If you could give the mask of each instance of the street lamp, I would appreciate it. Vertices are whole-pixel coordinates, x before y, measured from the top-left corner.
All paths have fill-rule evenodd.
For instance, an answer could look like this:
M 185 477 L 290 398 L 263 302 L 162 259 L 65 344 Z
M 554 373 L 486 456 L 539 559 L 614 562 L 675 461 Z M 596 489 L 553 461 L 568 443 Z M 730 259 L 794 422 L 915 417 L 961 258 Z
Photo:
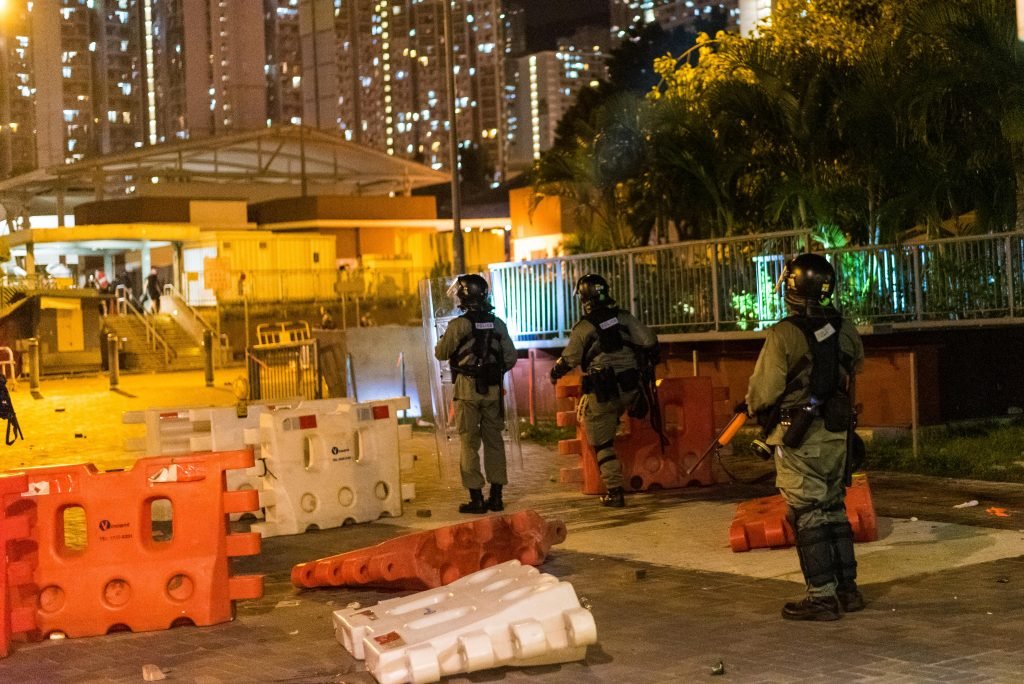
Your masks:
M 465 272 L 465 255 L 464 242 L 461 227 L 461 194 L 458 144 L 457 109 L 455 86 L 455 70 L 453 37 L 452 0 L 441 0 L 443 7 L 443 26 L 446 54 L 446 93 L 449 111 L 449 164 L 451 171 L 451 194 L 453 229 L 453 275 L 459 275 Z

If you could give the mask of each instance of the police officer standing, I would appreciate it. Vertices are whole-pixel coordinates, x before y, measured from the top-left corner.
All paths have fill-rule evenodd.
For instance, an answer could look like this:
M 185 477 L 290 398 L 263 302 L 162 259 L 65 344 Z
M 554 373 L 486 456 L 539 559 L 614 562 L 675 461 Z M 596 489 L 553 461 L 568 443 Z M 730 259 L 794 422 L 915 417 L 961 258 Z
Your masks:
M 449 361 L 453 376 L 456 426 L 461 438 L 461 475 L 463 486 L 469 490 L 470 501 L 459 506 L 459 512 L 479 514 L 503 510 L 502 488 L 507 482 L 506 456 L 502 434 L 504 423 L 502 376 L 516 364 L 517 355 L 504 322 L 490 312 L 493 308 L 488 300 L 489 288 L 485 279 L 478 274 L 459 275 L 452 289 L 464 314 L 452 320 L 435 347 L 435 357 L 441 361 Z M 489 498 L 485 501 L 483 495 L 484 476 L 481 472 L 479 451 L 482 440 L 483 446 L 484 471 L 490 486 Z
M 801 254 L 788 262 L 783 275 L 785 301 L 789 317 L 771 327 L 757 361 L 746 397 L 746 408 L 765 427 L 767 444 L 773 446 L 777 475 L 776 484 L 789 507 L 790 521 L 796 533 L 797 551 L 807 590 L 804 600 L 785 604 L 781 614 L 785 619 L 827 621 L 840 619 L 842 613 L 863 609 L 865 600 L 857 588 L 852 529 L 847 519 L 844 502 L 848 431 L 852 431 L 852 380 L 863 364 L 863 346 L 854 326 L 831 305 L 837 280 L 831 264 L 819 254 Z
M 653 332 L 626 310 L 618 308 L 610 295 L 607 281 L 598 274 L 586 274 L 575 285 L 575 294 L 580 300 L 583 316 L 571 331 L 567 345 L 551 370 L 551 384 L 579 365 L 584 372 L 582 404 L 583 421 L 588 441 L 595 451 L 601 476 L 608 492 L 600 498 L 603 506 L 624 507 L 624 495 L 622 469 L 614 451 L 614 440 L 622 413 L 633 407 L 641 396 L 641 367 L 652 367 L 658 363 L 659 351 L 657 339 Z

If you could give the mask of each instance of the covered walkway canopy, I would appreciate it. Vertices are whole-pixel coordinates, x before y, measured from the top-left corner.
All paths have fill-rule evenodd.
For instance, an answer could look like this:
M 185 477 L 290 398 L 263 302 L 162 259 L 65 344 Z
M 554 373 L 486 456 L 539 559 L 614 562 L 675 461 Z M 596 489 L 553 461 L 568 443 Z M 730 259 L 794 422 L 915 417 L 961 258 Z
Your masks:
M 243 199 L 251 202 L 302 195 L 371 195 L 408 194 L 415 188 L 449 181 L 449 174 L 348 141 L 336 135 L 301 126 L 283 125 L 264 129 L 142 147 L 131 152 L 89 159 L 73 164 L 50 167 L 0 181 L 0 203 L 6 211 L 11 229 L 30 228 L 31 215 L 57 215 L 58 226 L 79 203 L 132 196 L 186 196 L 194 198 Z M 15 226 L 10 219 L 20 219 Z

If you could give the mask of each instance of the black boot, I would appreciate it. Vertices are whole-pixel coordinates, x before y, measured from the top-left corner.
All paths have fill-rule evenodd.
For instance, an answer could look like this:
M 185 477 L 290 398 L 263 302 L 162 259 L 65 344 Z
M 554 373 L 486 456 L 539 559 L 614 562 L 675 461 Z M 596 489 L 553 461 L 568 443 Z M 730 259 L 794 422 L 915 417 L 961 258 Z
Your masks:
M 488 509 L 483 497 L 482 489 L 469 489 L 470 501 L 459 506 L 459 513 L 482 514 L 487 513 Z
M 822 587 L 835 581 L 832 536 L 831 530 L 826 526 L 807 529 L 798 529 L 796 535 L 798 557 L 804 577 L 810 587 Z M 785 604 L 782 613 L 783 618 L 793 620 L 833 621 L 841 617 L 839 600 L 833 596 L 816 597 L 808 596 L 798 602 Z
M 491 483 L 490 492 L 486 504 L 487 508 L 491 511 L 499 512 L 504 510 L 502 494 L 503 485 Z
M 782 618 L 792 620 L 815 621 L 833 621 L 841 618 L 839 600 L 835 597 L 815 597 L 807 596 L 802 601 L 786 603 L 782 610 Z
M 607 493 L 601 496 L 600 499 L 602 505 L 608 507 L 624 507 L 624 489 L 621 487 L 615 487 L 608 489 Z
M 857 563 L 855 558 L 852 526 L 847 520 L 841 523 L 833 523 L 828 526 L 832 536 L 834 571 L 837 582 L 837 597 L 845 612 L 855 612 L 861 610 L 865 607 L 865 601 L 856 584 L 857 570 Z

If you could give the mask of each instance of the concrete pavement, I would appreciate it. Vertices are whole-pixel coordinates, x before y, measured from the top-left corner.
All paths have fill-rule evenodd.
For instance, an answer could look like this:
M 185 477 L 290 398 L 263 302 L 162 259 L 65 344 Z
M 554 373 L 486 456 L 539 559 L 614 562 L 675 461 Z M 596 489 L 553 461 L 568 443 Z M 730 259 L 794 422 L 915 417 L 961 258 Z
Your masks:
M 769 485 L 730 485 L 629 496 L 625 510 L 609 510 L 557 481 L 557 472 L 567 459 L 537 445 L 524 445 L 523 470 L 513 469 L 505 498 L 511 511 L 529 508 L 566 522 L 569 534 L 541 569 L 571 582 L 595 613 L 599 640 L 582 663 L 523 669 L 499 669 L 449 679 L 454 682 L 676 682 L 709 679 L 712 666 L 722 660 L 726 679 L 741 682 L 838 681 L 1021 681 L 1024 677 L 1024 487 L 877 474 L 870 475 L 883 538 L 858 548 L 867 609 L 831 624 L 793 624 L 779 618 L 781 603 L 800 595 L 798 565 L 792 549 L 734 554 L 728 547 L 728 526 L 736 501 L 772 492 Z M 0 681 L 139 682 L 144 663 L 165 668 L 169 682 L 373 682 L 373 678 L 334 641 L 329 612 L 355 601 L 368 605 L 394 594 L 370 590 L 329 589 L 298 591 L 287 580 L 292 564 L 375 543 L 401 533 L 467 519 L 454 511 L 463 494 L 457 484 L 441 480 L 432 435 L 418 431 L 406 448 L 415 453 L 416 498 L 399 518 L 302 535 L 265 539 L 261 557 L 236 560 L 237 571 L 267 573 L 265 597 L 239 604 L 235 621 L 224 625 L 21 645 L 0 666 Z M 22 383 L 13 400 L 28 440 L 0 453 L 2 467 L 91 460 L 104 467 L 123 467 L 134 459 L 120 452 L 124 439 L 139 436 L 141 427 L 120 424 L 120 412 L 157 405 L 232 404 L 229 383 L 240 371 L 219 372 L 215 389 L 203 388 L 201 373 L 123 377 L 121 395 L 108 392 L 104 377 L 43 381 L 42 399 L 31 399 Z M 1009 508 L 1010 518 L 993 519 L 983 511 L 994 504 Z M 952 509 L 966 495 L 982 503 L 970 509 Z

